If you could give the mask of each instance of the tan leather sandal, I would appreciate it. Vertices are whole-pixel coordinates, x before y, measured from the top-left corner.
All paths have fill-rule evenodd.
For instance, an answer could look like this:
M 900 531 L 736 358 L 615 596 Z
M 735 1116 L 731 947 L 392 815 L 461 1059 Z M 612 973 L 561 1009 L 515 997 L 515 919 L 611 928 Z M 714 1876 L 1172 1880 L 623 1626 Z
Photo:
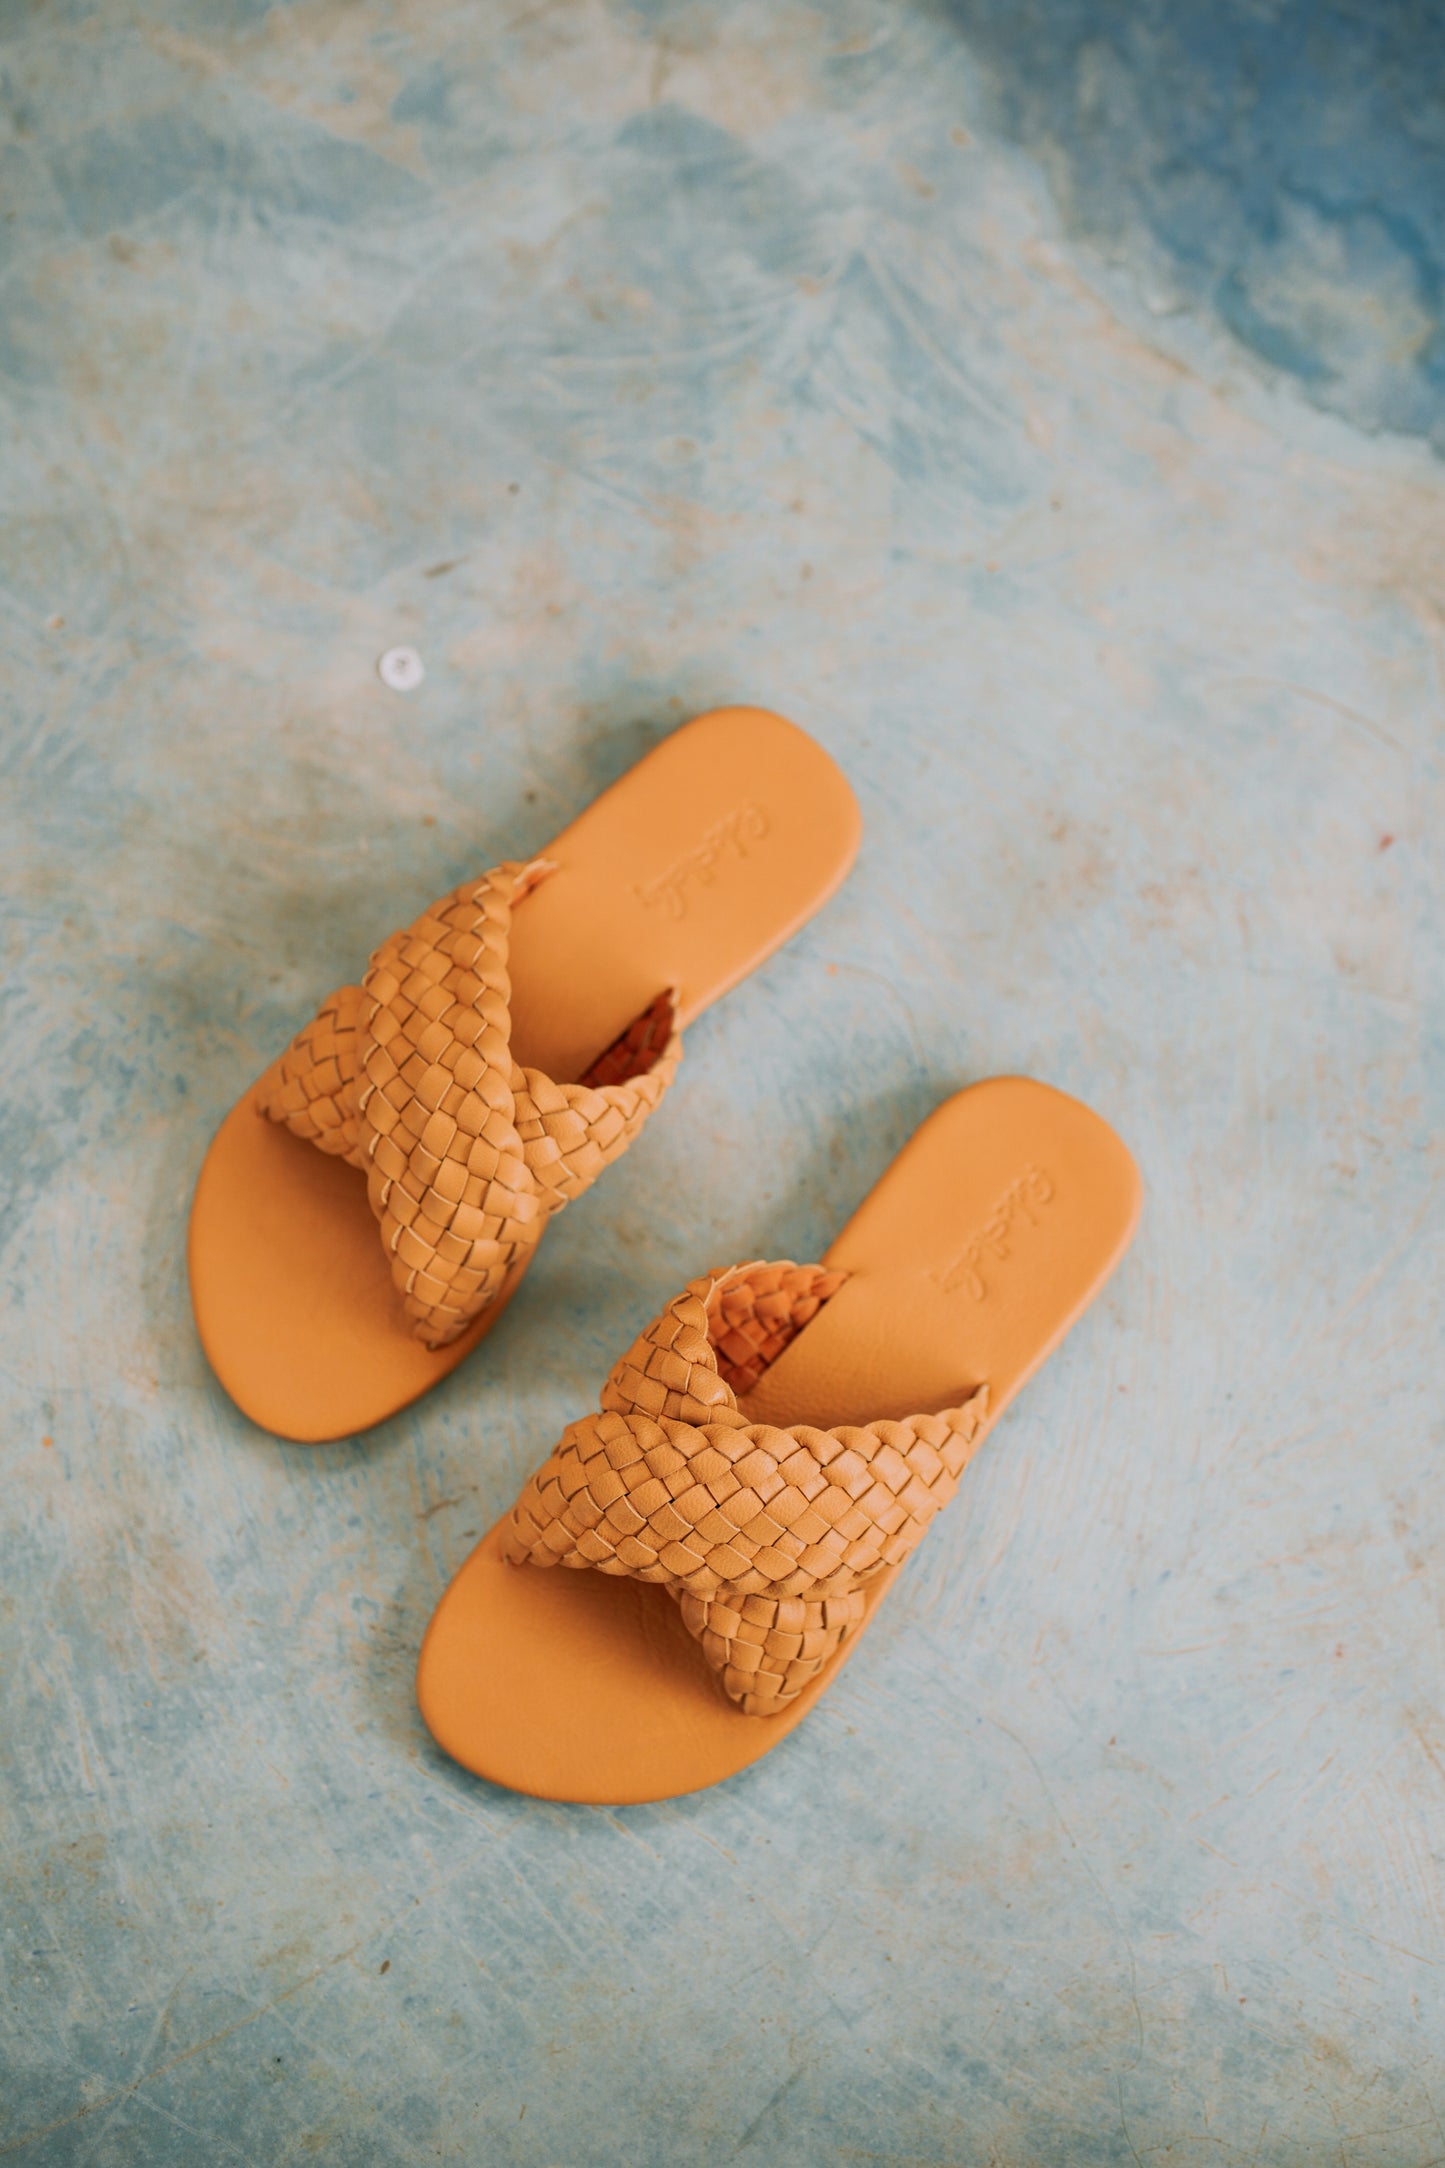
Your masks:
M 627 1149 L 674 1076 L 685 1026 L 796 931 L 841 883 L 857 850 L 860 816 L 846 780 L 821 747 L 790 723 L 760 709 L 717 710 L 679 729 L 606 791 L 538 859 L 503 865 L 454 891 L 378 949 L 360 985 L 343 987 L 232 1110 L 210 1149 L 197 1183 L 189 1235 L 190 1283 L 201 1339 L 216 1374 L 241 1409 L 269 1431 L 303 1442 L 341 1437 L 368 1428 L 424 1393 L 463 1359 L 502 1314 L 551 1216 Z
M 420 1710 L 440 1746 L 474 1773 L 538 1797 L 611 1804 L 660 1799 L 706 1786 L 748 1765 L 789 1733 L 829 1686 L 888 1587 L 1000 1414 L 1108 1278 L 1131 1238 L 1139 1208 L 1139 1179 L 1127 1150 L 1104 1122 L 1076 1101 L 1038 1082 L 1008 1077 L 977 1085 L 944 1103 L 917 1133 L 817 1265 L 745 1264 L 695 1280 L 642 1335 L 606 1381 L 598 1413 L 576 1423 L 456 1576 L 431 1622 L 418 1667 Z

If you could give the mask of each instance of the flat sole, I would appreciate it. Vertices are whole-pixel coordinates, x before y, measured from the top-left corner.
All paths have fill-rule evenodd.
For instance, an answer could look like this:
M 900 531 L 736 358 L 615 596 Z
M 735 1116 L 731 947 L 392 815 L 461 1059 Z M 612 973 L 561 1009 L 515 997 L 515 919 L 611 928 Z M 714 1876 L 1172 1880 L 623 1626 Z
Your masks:
M 1076 1100 L 1032 1080 L 1005 1077 L 977 1085 L 948 1100 L 923 1124 L 820 1261 L 851 1276 L 738 1405 L 751 1421 L 836 1427 L 958 1405 L 977 1384 L 990 1386 L 990 1427 L 1108 1279 L 1131 1239 L 1140 1209 L 1140 1180 L 1128 1151 L 1105 1123 Z M 724 1694 L 665 1589 L 591 1571 L 507 1564 L 500 1553 L 505 1520 L 491 1530 L 456 1575 L 433 1618 L 420 1655 L 417 1688 L 423 1718 L 443 1750 L 473 1773 L 517 1791 L 550 1799 L 611 1805 L 660 1800 L 706 1787 L 746 1767 L 788 1737 L 838 1675 L 892 1583 L 892 1572 L 870 1584 L 865 1624 L 785 1714 L 749 1718 Z
M 861 824 L 853 794 L 834 761 L 799 728 L 761 709 L 722 709 L 672 734 L 597 799 L 543 853 L 557 868 L 518 904 L 511 931 L 512 1043 L 516 1059 L 559 1080 L 576 1079 L 665 988 L 676 988 L 683 1027 L 795 933 L 841 883 L 855 857 Z M 269 1432 L 300 1443 L 330 1440 L 363 1431 L 410 1404 L 458 1365 L 495 1324 L 521 1273 L 463 1338 L 435 1352 L 413 1338 L 396 1293 L 361 1173 L 259 1116 L 254 1085 L 223 1122 L 199 1174 L 190 1220 L 188 1262 L 197 1329 L 215 1374 L 241 1410 Z

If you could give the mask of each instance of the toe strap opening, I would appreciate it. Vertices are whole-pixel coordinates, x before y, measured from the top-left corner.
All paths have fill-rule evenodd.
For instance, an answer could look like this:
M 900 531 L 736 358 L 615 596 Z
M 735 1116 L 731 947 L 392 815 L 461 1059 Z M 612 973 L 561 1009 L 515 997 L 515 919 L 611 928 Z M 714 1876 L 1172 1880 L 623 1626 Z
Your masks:
M 668 1049 L 677 1031 L 677 995 L 674 989 L 664 990 L 591 1065 L 578 1082 L 594 1089 L 627 1083 L 650 1073 Z
M 708 1300 L 707 1327 L 720 1375 L 737 1398 L 746 1395 L 848 1277 L 845 1273 L 814 1265 L 760 1263 L 718 1281 Z

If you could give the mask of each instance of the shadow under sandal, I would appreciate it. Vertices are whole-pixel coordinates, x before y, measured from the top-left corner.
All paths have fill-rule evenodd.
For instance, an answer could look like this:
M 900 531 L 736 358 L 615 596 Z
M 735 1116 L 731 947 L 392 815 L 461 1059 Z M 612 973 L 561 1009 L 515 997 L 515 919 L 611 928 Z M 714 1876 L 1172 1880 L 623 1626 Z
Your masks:
M 791 1731 L 836 1676 L 899 1568 L 952 1494 L 989 1428 L 1108 1278 L 1130 1240 L 1140 1207 L 1137 1171 L 1119 1138 L 1081 1103 L 1035 1081 L 1007 1077 L 977 1085 L 944 1103 L 922 1126 L 817 1265 L 747 1263 L 697 1279 L 648 1328 L 608 1377 L 597 1413 L 571 1425 L 513 1508 L 461 1567 L 430 1624 L 417 1672 L 421 1713 L 441 1747 L 474 1773 L 535 1796 L 608 1805 L 659 1799 L 704 1787 L 750 1764 Z
M 341 988 L 231 1112 L 210 1148 L 197 1183 L 188 1242 L 192 1297 L 202 1344 L 219 1379 L 245 1414 L 282 1437 L 314 1443 L 363 1431 L 416 1399 L 457 1365 L 495 1323 L 518 1285 L 549 1219 L 627 1149 L 666 1090 L 680 1059 L 682 1029 L 796 931 L 842 882 L 856 852 L 860 820 L 850 788 L 831 758 L 797 727 L 762 709 L 722 709 L 678 729 L 595 801 L 538 859 L 502 865 L 458 888 L 381 946 L 360 984 Z

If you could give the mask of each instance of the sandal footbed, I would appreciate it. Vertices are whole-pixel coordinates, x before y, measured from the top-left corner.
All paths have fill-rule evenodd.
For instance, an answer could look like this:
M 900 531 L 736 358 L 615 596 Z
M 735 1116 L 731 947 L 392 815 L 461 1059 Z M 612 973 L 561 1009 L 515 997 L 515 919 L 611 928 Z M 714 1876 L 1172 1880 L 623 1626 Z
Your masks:
M 851 1275 L 738 1405 L 756 1422 L 832 1427 L 956 1406 L 976 1384 L 990 1386 L 990 1426 L 1098 1292 L 1129 1243 L 1139 1212 L 1139 1177 L 1127 1150 L 1105 1123 L 1076 1100 L 1033 1080 L 1001 1077 L 960 1092 L 926 1120 L 821 1260 Z M 445 1751 L 472 1772 L 517 1791 L 554 1799 L 617 1805 L 674 1797 L 730 1776 L 779 1744 L 803 1719 L 850 1657 L 895 1575 L 871 1583 L 864 1626 L 785 1713 L 749 1718 L 724 1694 L 665 1589 L 591 1571 L 506 1564 L 499 1522 L 466 1561 L 445 1593 L 421 1649 L 417 1693 L 426 1724 Z
M 598 798 L 542 853 L 556 868 L 517 906 L 510 943 L 514 1057 L 561 1081 L 577 1077 L 663 989 L 676 988 L 683 1027 L 793 934 L 843 881 L 857 849 L 860 817 L 849 786 L 829 756 L 797 727 L 762 709 L 722 709 L 676 731 Z M 458 1342 L 432 1352 L 413 1336 L 400 1305 L 360 1173 L 258 1116 L 254 1085 L 224 1120 L 199 1173 L 187 1248 L 193 1303 L 203 1347 L 218 1378 L 240 1409 L 269 1432 L 308 1443 L 356 1434 L 405 1407 L 454 1369 L 496 1323 L 522 1275 L 516 1272 L 499 1299 Z

